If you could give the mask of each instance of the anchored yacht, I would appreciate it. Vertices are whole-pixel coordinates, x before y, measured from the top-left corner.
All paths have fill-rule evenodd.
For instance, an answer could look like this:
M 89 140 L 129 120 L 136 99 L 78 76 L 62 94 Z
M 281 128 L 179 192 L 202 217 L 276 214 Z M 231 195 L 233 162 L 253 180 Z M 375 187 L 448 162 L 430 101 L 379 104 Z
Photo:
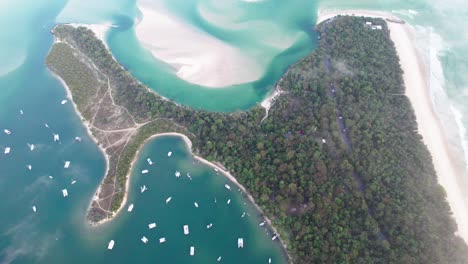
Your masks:
M 190 256 L 193 256 L 195 253 L 195 249 L 192 245 L 190 248 Z
M 114 240 L 110 240 L 108 244 L 108 249 L 111 250 L 113 249 L 115 243 Z
M 243 238 L 238 238 L 238 248 L 243 248 Z

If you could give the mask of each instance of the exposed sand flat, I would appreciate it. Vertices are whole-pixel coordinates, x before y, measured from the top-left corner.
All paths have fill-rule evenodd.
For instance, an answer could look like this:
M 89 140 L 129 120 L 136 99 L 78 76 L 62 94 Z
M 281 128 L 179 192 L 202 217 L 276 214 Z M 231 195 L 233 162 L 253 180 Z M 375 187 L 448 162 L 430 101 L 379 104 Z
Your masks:
M 302 37 L 306 37 L 306 33 L 301 31 L 292 32 L 285 28 L 281 25 L 272 21 L 261 19 L 245 19 L 245 11 L 239 7 L 236 3 L 221 1 L 215 3 L 215 7 L 212 6 L 208 7 L 205 5 L 198 5 L 197 8 L 198 14 L 207 22 L 221 28 L 231 31 L 241 32 L 246 37 L 243 41 L 248 41 L 256 43 L 257 45 L 261 43 L 267 48 L 273 48 L 282 51 L 290 47 Z M 273 59 L 272 55 L 267 53 L 266 56 L 255 56 L 257 61 L 261 60 L 261 64 L 265 67 Z M 264 33 L 268 31 L 268 35 Z
M 154 57 L 171 65 L 176 69 L 178 77 L 192 83 L 212 88 L 221 87 L 250 82 L 257 80 L 262 76 L 264 71 L 255 60 L 241 53 L 241 51 L 173 16 L 169 12 L 165 11 L 165 7 L 161 4 L 154 3 L 138 2 L 138 7 L 142 13 L 143 17 L 135 27 L 136 36 L 145 48 L 152 52 Z
M 468 188 L 460 183 L 462 178 L 466 173 L 465 169 L 456 165 L 456 161 L 450 157 L 455 157 L 448 146 L 441 124 L 433 108 L 429 92 L 428 70 L 422 59 L 419 57 L 414 38 L 413 29 L 406 24 L 387 22 L 391 37 L 395 45 L 400 61 L 401 66 L 404 72 L 404 80 L 406 88 L 406 94 L 410 101 L 415 112 L 419 133 L 423 136 L 423 141 L 430 151 L 439 182 L 444 188 L 447 194 L 447 199 L 450 205 L 455 220 L 458 226 L 458 233 L 468 244 L 468 206 L 463 194 L 468 194 Z M 358 10 L 326 11 L 321 10 L 319 13 L 317 24 L 336 15 L 349 15 L 396 19 L 400 20 L 393 15 L 383 12 Z

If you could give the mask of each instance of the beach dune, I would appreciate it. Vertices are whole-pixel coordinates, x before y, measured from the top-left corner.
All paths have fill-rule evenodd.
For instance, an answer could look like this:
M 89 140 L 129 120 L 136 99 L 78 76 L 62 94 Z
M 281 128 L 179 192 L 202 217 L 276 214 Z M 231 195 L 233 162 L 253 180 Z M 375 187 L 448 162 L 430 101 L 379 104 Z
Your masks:
M 444 188 L 447 194 L 447 199 L 458 227 L 458 235 L 468 243 L 468 204 L 464 194 L 468 194 L 468 187 L 462 184 L 462 177 L 466 176 L 466 171 L 464 167 L 460 167 L 457 161 L 452 158 L 457 156 L 452 152 L 449 146 L 440 122 L 433 107 L 429 92 L 428 70 L 422 59 L 419 55 L 415 42 L 413 30 L 409 25 L 387 21 L 388 26 L 391 38 L 395 45 L 402 69 L 404 72 L 403 76 L 406 89 L 405 94 L 409 99 L 415 112 L 419 132 L 423 138 L 423 142 L 428 148 L 431 154 L 433 163 L 436 171 L 439 184 Z M 389 19 L 393 21 L 398 21 L 399 19 L 391 14 L 384 12 L 360 10 L 320 10 L 318 17 L 317 24 L 323 21 L 338 15 L 349 15 Z

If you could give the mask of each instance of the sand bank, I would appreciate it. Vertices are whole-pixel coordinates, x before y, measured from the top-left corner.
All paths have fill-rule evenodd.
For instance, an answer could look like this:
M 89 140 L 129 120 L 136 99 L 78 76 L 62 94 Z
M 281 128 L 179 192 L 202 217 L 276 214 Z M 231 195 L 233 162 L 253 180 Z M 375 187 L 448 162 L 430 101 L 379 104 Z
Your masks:
M 448 146 L 440 121 L 437 116 L 432 104 L 429 88 L 428 69 L 419 55 L 415 43 L 413 29 L 406 24 L 395 23 L 387 21 L 391 38 L 394 42 L 401 66 L 404 72 L 403 76 L 406 88 L 406 95 L 409 99 L 415 112 L 419 132 L 423 138 L 423 142 L 428 148 L 432 156 L 432 160 L 437 174 L 438 182 L 443 186 L 446 191 L 449 204 L 453 213 L 453 216 L 458 226 L 458 233 L 468 244 L 468 206 L 464 198 L 463 194 L 468 194 L 468 187 L 460 184 L 462 178 L 466 172 L 463 168 L 457 167 L 453 158 L 453 154 Z M 317 23 L 333 17 L 337 15 L 349 15 L 373 17 L 394 20 L 399 20 L 398 18 L 388 13 L 375 11 L 355 10 L 332 11 L 328 10 L 321 10 L 319 13 Z
M 221 87 L 250 82 L 257 80 L 262 76 L 264 71 L 256 61 L 243 54 L 236 48 L 216 38 L 180 19 L 170 14 L 165 8 L 163 4 L 142 2 L 138 1 L 138 7 L 142 14 L 142 19 L 138 21 L 135 27 L 136 35 L 142 45 L 152 53 L 154 57 L 174 67 L 178 77 L 188 82 L 212 88 Z

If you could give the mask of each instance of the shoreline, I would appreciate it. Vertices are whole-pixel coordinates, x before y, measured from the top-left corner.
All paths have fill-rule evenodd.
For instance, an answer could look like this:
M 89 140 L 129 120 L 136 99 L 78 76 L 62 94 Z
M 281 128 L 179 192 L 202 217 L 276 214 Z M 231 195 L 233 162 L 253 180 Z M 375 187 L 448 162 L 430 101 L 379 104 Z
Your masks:
M 53 77 L 57 79 L 61 83 L 64 88 L 66 92 L 66 96 L 69 100 L 72 105 L 75 112 L 80 119 L 81 123 L 85 128 L 88 135 L 90 137 L 104 157 L 105 159 L 105 169 L 104 178 L 108 174 L 110 163 L 109 156 L 104 149 L 99 143 L 92 133 L 90 128 L 89 123 L 81 114 L 78 109 L 77 106 L 73 100 L 72 94 L 68 86 L 62 78 L 50 69 L 49 71 Z M 93 202 L 101 191 L 101 185 L 104 177 L 94 194 L 89 203 L 87 212 L 93 203 Z M 56 42 L 60 42 L 60 40 L 56 40 Z M 85 214 L 85 219 L 87 218 Z M 90 225 L 89 221 L 88 222 Z
M 89 223 L 92 227 L 96 227 L 109 221 L 113 220 L 126 205 L 130 187 L 131 181 L 131 175 L 133 170 L 134 165 L 139 158 L 140 153 L 143 148 L 149 141 L 159 137 L 170 136 L 180 137 L 184 142 L 188 150 L 193 158 L 198 161 L 210 167 L 215 168 L 225 177 L 241 190 L 249 202 L 250 202 L 265 221 L 271 230 L 278 236 L 277 238 L 281 245 L 283 249 L 284 253 L 292 264 L 292 259 L 287 249 L 287 245 L 281 238 L 280 234 L 277 230 L 273 225 L 271 219 L 269 219 L 263 211 L 255 201 L 251 194 L 248 192 L 244 186 L 240 184 L 234 176 L 222 166 L 217 165 L 199 156 L 194 154 L 192 150 L 192 141 L 185 135 L 180 133 L 174 132 L 165 132 L 161 133 L 155 134 L 147 138 L 139 147 L 131 163 L 128 175 L 126 177 L 125 191 L 122 202 L 119 208 L 114 212 L 112 216 L 95 223 Z
M 394 44 L 403 72 L 403 77 L 405 85 L 405 94 L 409 100 L 413 109 L 418 127 L 418 132 L 422 137 L 423 141 L 430 153 L 438 182 L 444 189 L 446 193 L 446 199 L 449 204 L 453 218 L 457 225 L 457 229 L 456 233 L 468 244 L 468 207 L 463 198 L 463 193 L 468 193 L 468 189 L 464 190 L 458 183 L 466 171 L 456 166 L 451 158 L 454 156 L 449 146 L 443 130 L 441 121 L 436 114 L 431 99 L 429 88 L 428 69 L 421 58 L 417 48 L 414 43 L 414 34 L 411 27 L 400 22 L 403 21 L 390 13 L 377 11 L 357 10 L 324 10 L 318 12 L 317 24 L 325 20 L 340 15 L 345 15 L 360 16 L 385 19 L 390 33 L 390 37 Z
M 111 27 L 117 27 L 113 25 L 105 23 L 101 24 L 93 24 L 73 23 L 67 23 L 64 25 L 69 25 L 74 27 L 76 28 L 80 27 L 84 27 L 92 31 L 99 40 L 103 43 L 106 48 L 106 49 L 110 51 L 110 49 L 105 40 L 105 38 L 107 34 Z

